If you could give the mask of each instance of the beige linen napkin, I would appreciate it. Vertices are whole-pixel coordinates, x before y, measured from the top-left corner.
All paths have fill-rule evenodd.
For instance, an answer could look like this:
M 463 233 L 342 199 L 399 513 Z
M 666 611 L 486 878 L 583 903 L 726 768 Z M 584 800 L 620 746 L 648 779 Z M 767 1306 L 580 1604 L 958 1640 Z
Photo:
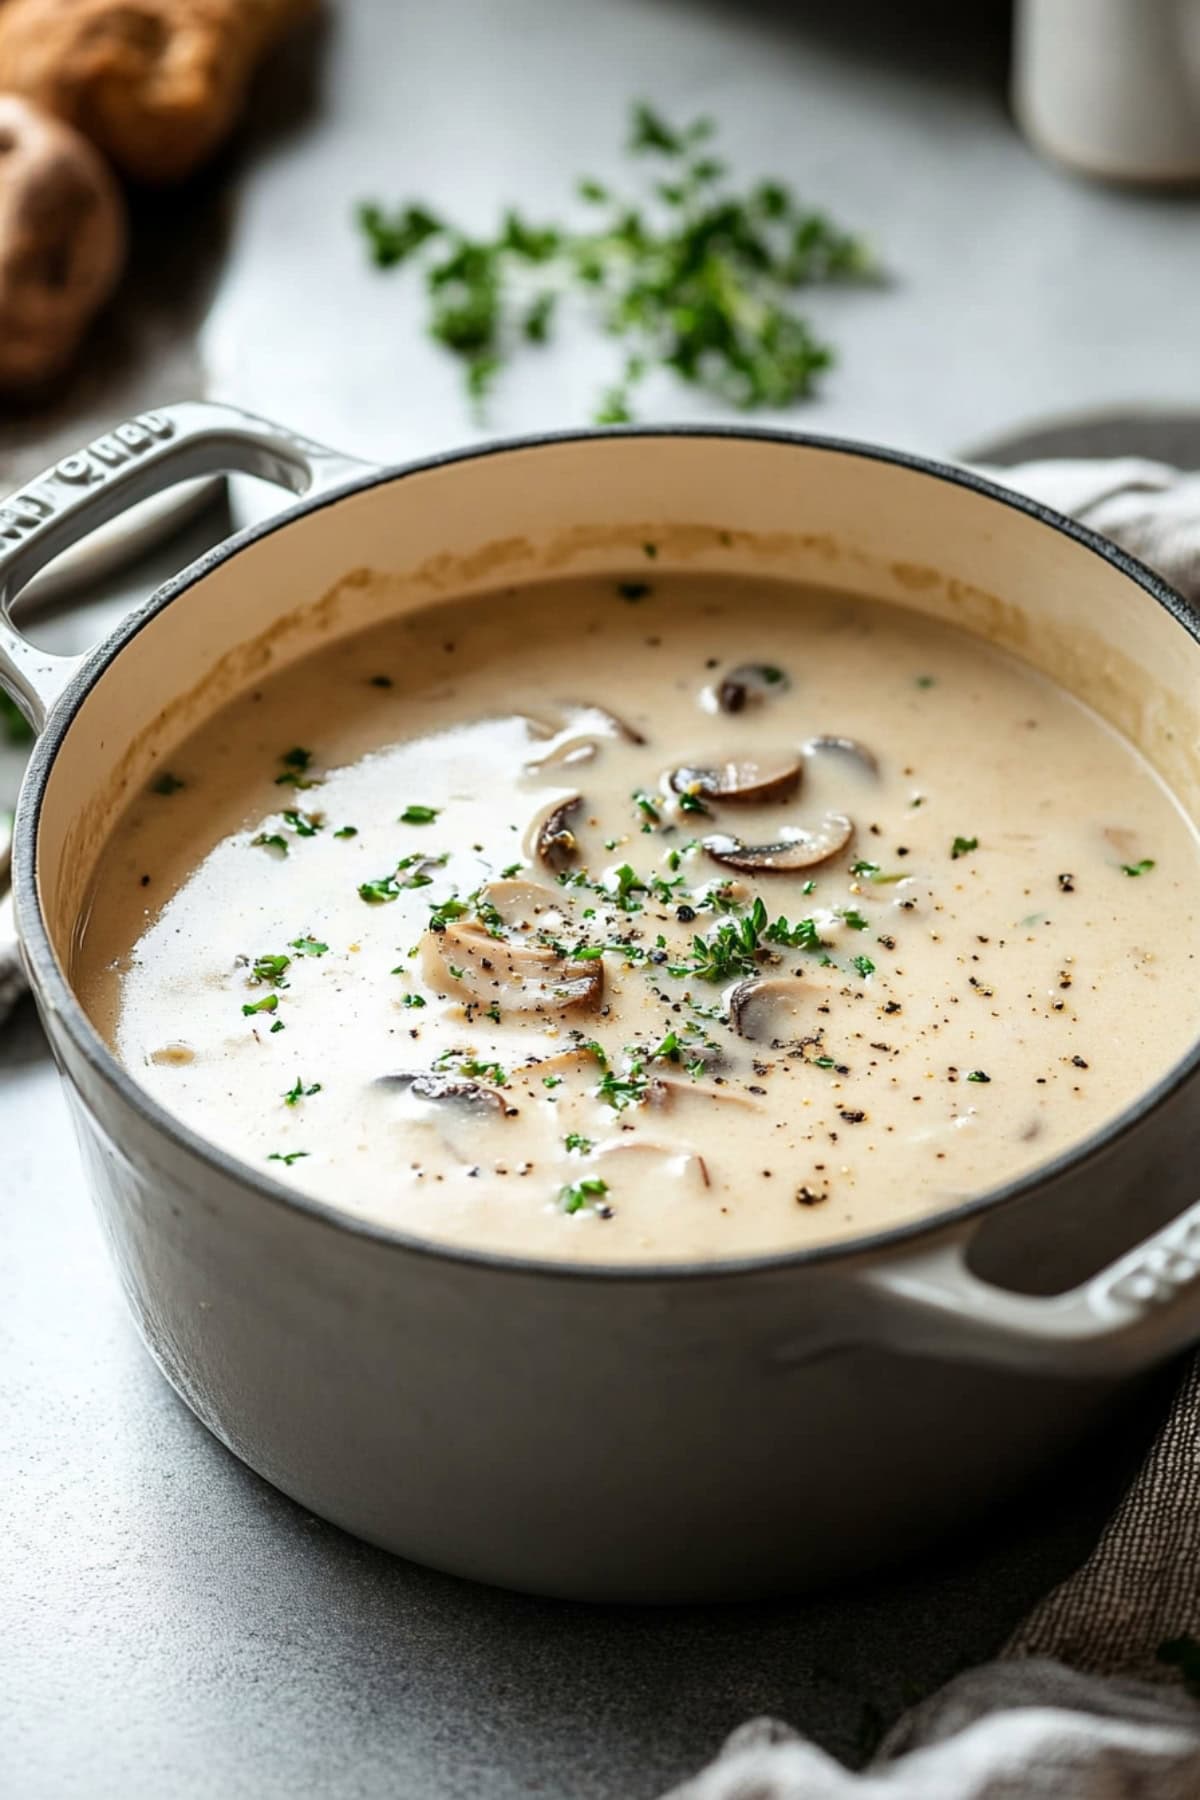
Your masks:
M 1200 1647 L 1193 1653 L 1188 1640 L 1200 1640 L 1200 1362 L 1193 1362 L 1143 1467 L 1084 1565 L 1043 1600 L 1009 1642 L 1000 1660 L 957 1678 L 899 1720 L 862 1773 L 853 1773 L 782 1724 L 756 1719 L 735 1732 L 713 1764 L 665 1800 L 1200 1800 L 1200 1705 L 1180 1683 L 1182 1661 L 1194 1679 L 1200 1675 Z M 1194 604 L 1200 604 L 1200 478 L 1139 458 L 1108 462 L 1043 462 L 987 473 L 1108 535 L 1161 573 Z

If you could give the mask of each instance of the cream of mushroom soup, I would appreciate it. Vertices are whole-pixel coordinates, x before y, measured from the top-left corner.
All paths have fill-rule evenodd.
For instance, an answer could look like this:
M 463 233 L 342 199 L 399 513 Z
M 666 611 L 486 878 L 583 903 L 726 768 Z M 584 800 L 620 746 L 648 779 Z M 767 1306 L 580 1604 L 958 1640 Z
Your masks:
M 899 608 L 757 581 L 655 574 L 541 584 L 415 613 L 320 651 L 231 704 L 177 748 L 119 822 L 99 867 L 75 973 L 92 1014 L 125 1065 L 157 1100 L 212 1141 L 297 1189 L 421 1237 L 536 1257 L 612 1262 L 720 1259 L 841 1240 L 944 1209 L 1049 1160 L 1119 1113 L 1185 1052 L 1200 1026 L 1198 834 L 1145 760 L 1093 713 L 1032 668 L 968 635 Z

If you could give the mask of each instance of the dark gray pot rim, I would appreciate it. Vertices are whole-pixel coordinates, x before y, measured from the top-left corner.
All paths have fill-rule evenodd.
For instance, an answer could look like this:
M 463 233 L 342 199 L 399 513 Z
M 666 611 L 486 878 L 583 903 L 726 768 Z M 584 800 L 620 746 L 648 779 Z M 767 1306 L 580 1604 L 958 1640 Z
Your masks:
M 20 793 L 14 837 L 14 882 L 25 956 L 34 988 L 60 1021 L 74 1047 L 112 1091 L 176 1147 L 250 1190 L 263 1200 L 391 1250 L 516 1274 L 599 1281 L 705 1280 L 857 1259 L 945 1230 L 1033 1192 L 1103 1153 L 1130 1128 L 1147 1120 L 1200 1070 L 1200 1041 L 1132 1106 L 1077 1146 L 1019 1178 L 936 1213 L 864 1236 L 805 1249 L 708 1262 L 627 1264 L 590 1264 L 526 1257 L 442 1243 L 349 1214 L 331 1204 L 297 1192 L 206 1140 L 155 1102 L 117 1062 L 79 1004 L 50 945 L 37 891 L 37 829 L 50 768 L 81 704 L 99 677 L 141 630 L 192 586 L 249 546 L 350 495 L 442 467 L 515 452 L 590 441 L 690 438 L 762 442 L 885 463 L 964 489 L 1035 520 L 1093 553 L 1143 590 L 1200 647 L 1200 615 L 1154 572 L 1110 541 L 1035 500 L 1004 488 L 969 469 L 908 452 L 818 434 L 729 425 L 662 425 L 548 432 L 486 442 L 367 472 L 329 492 L 290 504 L 280 513 L 225 540 L 159 587 L 83 660 L 35 744 Z

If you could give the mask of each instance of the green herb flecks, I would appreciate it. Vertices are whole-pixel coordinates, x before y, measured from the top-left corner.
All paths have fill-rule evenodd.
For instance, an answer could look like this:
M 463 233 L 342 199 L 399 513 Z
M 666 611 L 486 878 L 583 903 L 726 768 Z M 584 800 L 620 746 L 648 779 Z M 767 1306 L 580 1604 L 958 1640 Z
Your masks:
M 401 1003 L 404 1007 L 416 1009 L 423 1008 L 427 1005 L 425 998 L 418 994 L 410 992 L 404 995 Z M 405 971 L 394 969 L 391 973 L 400 973 Z
M 588 1154 L 593 1148 L 593 1140 L 577 1132 L 570 1132 L 564 1139 L 564 1143 L 567 1150 L 581 1154 Z
M 712 152 L 713 123 L 704 118 L 677 129 L 644 103 L 633 108 L 629 153 L 657 165 L 646 197 L 631 199 L 588 177 L 575 190 L 594 217 L 587 227 L 536 223 L 510 208 L 492 235 L 477 237 L 417 204 L 389 212 L 373 202 L 358 207 L 357 220 L 372 260 L 381 270 L 419 261 L 429 302 L 431 335 L 462 361 L 467 393 L 478 404 L 521 342 L 542 346 L 552 338 L 561 295 L 571 293 L 585 300 L 605 334 L 622 342 L 625 352 L 617 379 L 602 393 L 597 421 L 616 424 L 632 417 L 632 391 L 658 367 L 740 409 L 787 406 L 810 395 L 834 356 L 795 305 L 794 295 L 813 284 L 871 281 L 878 272 L 863 243 L 799 200 L 787 184 L 769 179 L 743 190 L 730 183 L 726 166 Z
M 972 1071 L 967 1074 L 966 1079 L 969 1082 L 979 1084 L 990 1084 L 992 1078 L 985 1071 L 977 1069 Z
M 279 1001 L 277 993 L 271 992 L 255 1002 L 243 1004 L 241 1009 L 244 1016 L 250 1016 L 263 1013 L 274 1013 L 278 1007 Z
M 276 785 L 289 786 L 301 790 L 307 790 L 320 785 L 319 778 L 308 774 L 313 759 L 312 752 L 302 747 L 297 746 L 281 754 L 279 760 L 284 765 L 282 770 L 275 778 Z
M 463 1052 L 451 1050 L 443 1053 L 436 1060 L 435 1067 L 440 1071 L 448 1071 L 468 1077 L 486 1080 L 498 1087 L 507 1086 L 507 1073 L 498 1062 L 476 1059 Z
M 563 1213 L 574 1214 L 585 1209 L 604 1196 L 608 1191 L 608 1183 L 600 1177 L 586 1177 L 575 1183 L 566 1185 L 560 1191 L 559 1204 Z
M 358 828 L 352 825 L 346 825 L 334 831 L 333 836 L 338 839 L 348 839 L 358 836 Z
M 290 941 L 289 948 L 295 951 L 302 956 L 319 957 L 328 953 L 329 947 L 327 943 L 306 935 Z
M 399 817 L 401 823 L 412 825 L 422 825 L 434 823 L 443 809 L 421 804 L 409 803 Z
M 876 965 L 867 955 L 857 955 L 852 960 L 852 966 L 863 979 L 869 978 L 875 973 Z
M 256 835 L 251 841 L 251 847 L 263 847 L 282 857 L 288 856 L 288 842 L 281 834 L 264 832 Z
M 285 1153 L 273 1152 L 268 1155 L 267 1160 L 280 1162 L 289 1167 L 299 1160 L 309 1156 L 309 1152 L 302 1150 Z
M 1120 864 L 1121 870 L 1127 877 L 1136 878 L 1153 870 L 1156 865 L 1154 859 L 1145 858 L 1133 864 Z
M 893 884 L 905 878 L 902 872 L 887 873 L 876 863 L 866 860 L 857 860 L 850 866 L 850 874 L 856 878 L 867 880 L 876 885 Z
M 295 809 L 286 809 L 281 815 L 284 822 L 297 836 L 308 839 L 316 836 L 323 829 L 324 819 L 322 814 L 306 812 Z
M 254 961 L 251 968 L 250 980 L 257 985 L 271 985 L 279 988 L 288 986 L 285 973 L 293 960 L 284 953 L 259 955 Z
M 306 1086 L 298 1076 L 293 1086 L 282 1096 L 284 1103 L 290 1107 L 294 1107 L 303 1099 L 314 1096 L 322 1090 L 322 1084 L 318 1082 Z
M 976 850 L 979 842 L 978 838 L 974 836 L 968 837 L 956 835 L 952 842 L 950 853 L 952 860 L 956 860 Z

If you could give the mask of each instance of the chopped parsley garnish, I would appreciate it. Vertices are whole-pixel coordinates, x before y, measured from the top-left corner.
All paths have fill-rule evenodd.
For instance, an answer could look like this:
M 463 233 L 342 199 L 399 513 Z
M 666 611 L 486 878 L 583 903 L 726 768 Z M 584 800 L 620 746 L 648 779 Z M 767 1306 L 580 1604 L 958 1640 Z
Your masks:
M 183 789 L 187 785 L 184 781 L 169 771 L 164 771 L 151 784 L 151 791 L 157 795 L 168 797 Z
M 423 1008 L 427 1005 L 424 996 L 410 992 L 403 996 L 401 1004 L 408 1008 Z M 398 973 L 403 971 L 393 969 L 392 973 Z
M 810 917 L 799 919 L 794 927 L 789 925 L 785 917 L 780 917 L 767 927 L 765 935 L 767 941 L 815 954 L 824 951 L 827 947 L 814 920 Z
M 639 1104 L 645 1099 L 649 1082 L 643 1071 L 643 1064 L 638 1060 L 633 1060 L 622 1076 L 607 1067 L 598 1085 L 597 1094 L 615 1110 L 620 1111 L 631 1105 Z
M 323 1086 L 319 1082 L 306 1086 L 299 1076 L 293 1086 L 282 1096 L 284 1103 L 290 1107 L 296 1106 L 300 1100 L 314 1095 L 320 1092 Z
M 867 978 L 875 973 L 875 964 L 867 955 L 857 955 L 852 960 L 852 965 L 861 977 Z
M 290 942 L 289 947 L 301 955 L 318 957 L 328 953 L 329 945 L 310 936 L 304 936 Z
M 292 959 L 284 953 L 277 954 L 264 954 L 257 957 L 252 966 L 250 979 L 257 984 L 268 984 L 278 987 L 287 987 L 285 972 L 290 965 Z
M 677 804 L 680 811 L 685 814 L 692 815 L 711 816 L 710 811 L 698 794 L 690 791 L 685 790 L 677 794 Z
M 450 1050 L 438 1057 L 435 1066 L 440 1070 L 450 1070 L 465 1077 L 487 1079 L 500 1088 L 507 1085 L 507 1073 L 498 1062 L 477 1060 L 458 1051 Z
M 650 1060 L 664 1060 L 679 1061 L 683 1053 L 683 1048 L 680 1044 L 676 1033 L 672 1030 L 668 1032 L 661 1042 L 651 1053 Z
M 756 901 L 751 913 L 737 921 L 724 920 L 710 936 L 694 936 L 692 944 L 693 962 L 668 965 L 668 972 L 674 976 L 693 976 L 714 983 L 751 973 L 756 966 L 760 935 L 766 921 L 766 911 L 760 899 Z
M 827 1055 L 822 1055 L 810 1059 L 813 1066 L 828 1070 L 833 1069 L 837 1067 L 836 1059 Z
M 522 862 L 514 862 L 504 867 L 501 871 L 501 879 L 512 879 L 520 873 L 523 866 Z
M 251 847 L 263 847 L 276 852 L 283 856 L 288 855 L 288 844 L 285 838 L 277 833 L 260 833 L 251 840 Z
M 903 872 L 885 873 L 878 864 L 867 860 L 857 860 L 850 866 L 850 874 L 855 877 L 868 880 L 874 884 L 879 885 L 894 883 L 904 879 Z
M 400 815 L 400 822 L 411 825 L 421 825 L 433 823 L 438 817 L 441 809 L 422 804 L 410 803 Z
M 565 1136 L 564 1143 L 567 1150 L 584 1154 L 589 1153 L 593 1147 L 593 1140 L 577 1132 L 571 1132 Z
M 621 948 L 617 946 L 609 946 L 601 944 L 578 944 L 571 949 L 571 960 L 584 961 L 592 961 L 602 958 L 607 948 Z
M 846 924 L 854 930 L 864 930 L 869 929 L 869 921 L 858 911 L 852 908 L 843 910 L 840 915 Z
M 563 1077 L 555 1075 L 542 1076 L 542 1085 L 548 1089 L 552 1089 L 563 1084 Z
M 655 798 L 645 791 L 640 789 L 633 790 L 632 798 L 647 823 L 658 823 L 662 818 Z
M 400 886 L 394 874 L 359 884 L 358 891 L 360 898 L 370 905 L 394 902 L 399 896 Z
M 278 994 L 271 992 L 254 1003 L 243 1003 L 241 1010 L 244 1016 L 249 1016 L 262 1013 L 274 1013 L 279 1005 Z
M 429 920 L 429 929 L 438 932 L 444 931 L 448 923 L 463 917 L 470 912 L 469 904 L 456 896 L 453 896 L 431 908 Z
M 649 595 L 652 591 L 650 584 L 639 581 L 622 581 L 617 584 L 617 591 L 620 597 L 630 603 L 636 603 Z
M 1126 876 L 1136 878 L 1154 869 L 1156 865 L 1153 859 L 1145 858 L 1133 864 L 1120 864 L 1122 871 Z
M 968 1082 L 974 1083 L 987 1084 L 991 1082 L 991 1077 L 986 1072 L 977 1069 L 969 1072 L 966 1078 Z
M 649 891 L 648 883 L 638 875 L 629 864 L 625 862 L 614 871 L 616 885 L 615 896 L 618 905 L 626 912 L 641 910 L 641 903 L 634 898 L 637 893 Z
M 311 1153 L 301 1150 L 285 1153 L 274 1152 L 269 1154 L 267 1160 L 279 1161 L 289 1167 L 298 1160 L 306 1157 Z
M 295 747 L 281 755 L 280 760 L 284 766 L 283 771 L 275 777 L 276 785 L 285 785 L 300 789 L 309 789 L 319 784 L 316 778 L 309 778 L 307 772 L 312 762 L 312 752 L 302 747 Z
M 573 1214 L 584 1209 L 594 1200 L 603 1196 L 608 1190 L 608 1183 L 600 1177 L 585 1177 L 578 1182 L 564 1186 L 560 1192 L 559 1203 L 564 1213 Z
M 951 859 L 956 860 L 978 848 L 978 838 L 974 837 L 955 836 L 951 846 Z
M 299 836 L 305 838 L 314 837 L 323 828 L 323 815 L 308 813 L 293 809 L 287 809 L 282 814 L 283 821 Z
M 358 828 L 352 825 L 347 825 L 336 830 L 332 835 L 338 839 L 345 839 L 352 838 L 358 835 Z
M 632 417 L 632 389 L 662 366 L 721 401 L 747 409 L 785 406 L 809 395 L 834 358 L 792 298 L 812 284 L 872 280 L 876 271 L 864 243 L 834 225 L 825 212 L 806 207 L 785 183 L 767 178 L 743 189 L 730 183 L 726 165 L 711 153 L 715 124 L 704 117 L 677 128 L 643 102 L 633 106 L 628 153 L 656 164 L 646 198 L 617 193 L 606 183 L 584 176 L 575 191 L 595 216 L 586 229 L 532 221 L 510 207 L 490 235 L 468 231 L 411 202 L 390 212 L 371 202 L 358 207 L 357 220 L 376 268 L 385 269 L 419 261 L 429 302 L 431 335 L 461 360 L 468 394 L 478 404 L 520 341 L 542 346 L 553 335 L 558 294 L 574 289 L 588 297 L 601 330 L 625 342 L 619 378 L 602 394 L 596 422 L 617 423 Z

